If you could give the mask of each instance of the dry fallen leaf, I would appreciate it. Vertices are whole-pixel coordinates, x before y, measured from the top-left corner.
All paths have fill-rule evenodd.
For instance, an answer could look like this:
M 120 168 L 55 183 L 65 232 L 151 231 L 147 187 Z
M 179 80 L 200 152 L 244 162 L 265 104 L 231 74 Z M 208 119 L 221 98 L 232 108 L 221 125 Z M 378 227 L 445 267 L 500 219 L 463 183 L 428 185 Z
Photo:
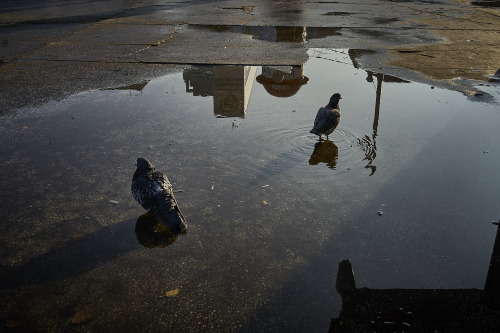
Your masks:
M 91 321 L 93 317 L 91 313 L 87 311 L 83 310 L 77 312 L 71 321 L 72 324 L 83 324 L 87 323 Z
M 14 320 L 6 320 L 5 325 L 5 327 L 9 328 L 13 328 L 21 326 L 22 325 L 18 322 Z
M 174 289 L 172 290 L 168 291 L 165 293 L 166 294 L 159 297 L 174 297 L 178 295 L 179 291 L 179 289 Z
M 262 201 L 263 205 L 268 205 L 267 201 L 263 201 L 263 203 Z

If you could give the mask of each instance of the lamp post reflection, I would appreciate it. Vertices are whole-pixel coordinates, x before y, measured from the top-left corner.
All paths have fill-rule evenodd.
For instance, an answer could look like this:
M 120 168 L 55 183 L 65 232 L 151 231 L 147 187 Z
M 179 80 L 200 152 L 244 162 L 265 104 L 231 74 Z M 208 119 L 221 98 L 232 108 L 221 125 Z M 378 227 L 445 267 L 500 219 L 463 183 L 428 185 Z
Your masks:
M 376 91 L 375 110 L 373 124 L 372 129 L 373 131 L 371 136 L 366 135 L 360 139 L 358 137 L 358 144 L 361 146 L 365 153 L 365 158 L 362 160 L 367 160 L 368 162 L 365 168 L 371 169 L 371 173 L 370 176 L 376 172 L 376 167 L 373 163 L 376 157 L 377 153 L 377 148 L 376 139 L 378 135 L 378 127 L 380 114 L 380 110 L 382 91 L 382 82 L 408 83 L 410 82 L 393 76 L 380 73 L 374 73 L 370 71 L 366 71 L 367 75 L 366 81 L 371 83 L 374 81 L 373 76 L 377 79 Z

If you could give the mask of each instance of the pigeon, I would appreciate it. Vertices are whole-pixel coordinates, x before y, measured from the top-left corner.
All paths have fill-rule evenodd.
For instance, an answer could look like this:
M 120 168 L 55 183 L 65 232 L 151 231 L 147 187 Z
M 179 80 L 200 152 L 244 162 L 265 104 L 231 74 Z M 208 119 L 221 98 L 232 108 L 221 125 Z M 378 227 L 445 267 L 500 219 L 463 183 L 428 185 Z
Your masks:
M 318 111 L 316 117 L 314 121 L 314 128 L 309 132 L 319 136 L 319 140 L 322 141 L 322 135 L 325 134 L 328 141 L 328 136 L 332 133 L 339 124 L 341 115 L 339 105 L 339 101 L 341 97 L 339 93 L 336 93 L 331 96 L 329 103 L 325 107 L 321 107 Z
M 145 158 L 137 158 L 137 168 L 132 179 L 131 191 L 133 196 L 139 204 L 151 214 L 157 218 L 171 230 L 175 234 L 184 233 L 187 227 L 186 221 L 178 206 L 174 196 L 172 186 L 167 177 L 163 172 L 155 170 L 154 166 Z

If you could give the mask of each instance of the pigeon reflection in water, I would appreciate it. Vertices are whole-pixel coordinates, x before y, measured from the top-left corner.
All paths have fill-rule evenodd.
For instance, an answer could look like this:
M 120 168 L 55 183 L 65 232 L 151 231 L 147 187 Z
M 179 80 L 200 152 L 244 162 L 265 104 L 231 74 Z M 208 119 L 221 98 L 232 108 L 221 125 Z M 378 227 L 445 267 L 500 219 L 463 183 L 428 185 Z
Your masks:
M 326 135 L 328 141 L 328 136 L 332 133 L 339 124 L 341 115 L 340 111 L 339 102 L 342 96 L 338 93 L 334 93 L 331 97 L 328 104 L 326 106 L 319 109 L 315 118 L 313 129 L 309 132 L 319 136 L 319 140 L 322 141 L 322 134 Z
M 168 180 L 167 176 L 161 171 L 157 171 L 147 159 L 143 158 L 137 158 L 137 168 L 133 176 L 131 188 L 132 194 L 142 207 L 147 210 L 152 215 L 156 217 L 163 223 L 173 232 L 177 234 L 185 232 L 186 228 L 186 221 L 177 204 L 173 191 L 172 186 Z
M 138 242 L 145 247 L 150 248 L 164 248 L 170 245 L 176 241 L 178 236 L 170 231 L 170 229 L 154 216 L 148 213 L 144 213 L 137 220 L 135 227 L 135 231 L 136 237 Z
M 314 150 L 309 160 L 309 165 L 316 165 L 320 163 L 325 163 L 331 169 L 335 169 L 338 157 L 338 147 L 331 141 L 328 140 L 324 141 L 320 141 L 315 144 Z

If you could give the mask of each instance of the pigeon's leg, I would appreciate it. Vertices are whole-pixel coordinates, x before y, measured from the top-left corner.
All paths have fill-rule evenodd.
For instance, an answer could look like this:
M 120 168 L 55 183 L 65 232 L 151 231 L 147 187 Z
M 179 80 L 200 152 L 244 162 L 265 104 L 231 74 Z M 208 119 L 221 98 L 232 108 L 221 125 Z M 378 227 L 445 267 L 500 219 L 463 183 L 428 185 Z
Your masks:
M 320 141 L 324 140 L 322 139 L 322 135 L 319 136 L 319 141 Z

